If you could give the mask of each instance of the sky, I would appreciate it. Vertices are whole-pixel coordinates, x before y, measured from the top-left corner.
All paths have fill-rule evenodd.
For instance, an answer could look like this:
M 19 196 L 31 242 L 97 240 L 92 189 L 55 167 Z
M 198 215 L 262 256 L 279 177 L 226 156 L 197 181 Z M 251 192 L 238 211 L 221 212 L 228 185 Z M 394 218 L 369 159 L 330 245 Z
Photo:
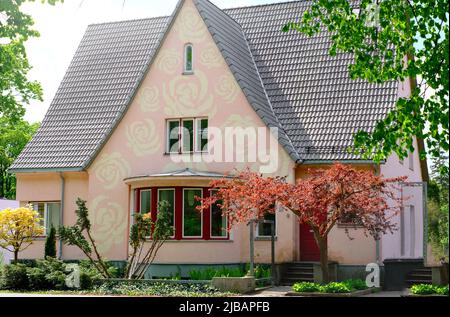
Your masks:
M 54 6 L 44 5 L 39 1 L 25 3 L 22 7 L 23 11 L 29 14 L 34 18 L 35 24 L 34 28 L 40 32 L 41 36 L 27 41 L 26 46 L 29 61 L 33 68 L 29 74 L 29 78 L 40 82 L 44 91 L 44 102 L 34 101 L 27 107 L 25 119 L 31 122 L 42 121 L 49 106 L 65 73 L 86 29 L 89 24 L 170 15 L 179 0 L 64 0 L 64 4 L 60 3 Z M 280 2 L 284 0 L 211 0 L 221 8 L 226 8 Z

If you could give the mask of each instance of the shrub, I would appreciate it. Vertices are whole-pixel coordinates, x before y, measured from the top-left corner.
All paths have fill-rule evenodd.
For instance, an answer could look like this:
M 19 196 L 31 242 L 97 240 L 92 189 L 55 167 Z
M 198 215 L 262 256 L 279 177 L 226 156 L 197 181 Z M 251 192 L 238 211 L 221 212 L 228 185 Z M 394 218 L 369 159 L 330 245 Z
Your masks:
M 192 270 L 188 273 L 191 280 L 211 280 L 215 277 L 241 277 L 245 276 L 246 272 L 245 272 L 240 268 L 233 268 L 223 267 L 219 269 L 212 268 L 208 268 L 203 270 Z
M 25 290 L 29 288 L 29 282 L 27 274 L 27 267 L 22 264 L 12 264 L 4 266 L 3 271 L 3 288 L 9 290 Z
M 52 225 L 49 233 L 46 239 L 45 246 L 45 258 L 50 257 L 56 258 L 56 230 Z
M 45 272 L 41 268 L 33 267 L 29 267 L 26 269 L 26 273 L 28 278 L 29 284 L 28 289 L 35 290 L 46 290 L 51 288 L 50 283 L 47 281 Z
M 102 276 L 96 268 L 91 262 L 86 260 L 83 260 L 79 262 L 80 275 L 80 289 L 85 290 L 87 290 L 92 289 L 97 282 L 102 279 Z M 112 269 L 111 272 L 112 274 Z
M 321 287 L 321 292 L 326 293 L 350 293 L 352 290 L 346 283 L 342 282 L 332 282 Z
M 343 282 L 345 284 L 351 289 L 356 290 L 364 290 L 368 288 L 366 284 L 363 280 L 359 279 L 351 279 Z
M 300 282 L 302 283 L 297 283 L 292 286 L 294 287 L 292 287 L 294 291 L 299 293 L 314 292 L 319 292 L 321 288 L 321 286 L 320 285 L 316 283 L 306 282 Z
M 448 286 L 436 286 L 428 284 L 416 284 L 418 285 L 414 285 L 411 287 L 411 291 L 413 294 L 420 295 L 431 295 L 435 294 L 442 295 L 448 295 Z
M 440 295 L 444 295 L 448 296 L 449 294 L 449 287 L 448 285 L 446 286 L 436 287 L 436 293 Z

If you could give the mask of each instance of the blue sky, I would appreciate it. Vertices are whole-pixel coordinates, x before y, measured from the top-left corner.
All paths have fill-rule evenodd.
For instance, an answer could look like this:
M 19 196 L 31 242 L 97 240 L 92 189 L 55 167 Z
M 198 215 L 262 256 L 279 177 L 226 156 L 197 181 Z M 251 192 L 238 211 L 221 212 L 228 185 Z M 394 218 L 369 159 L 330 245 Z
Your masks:
M 30 73 L 30 78 L 38 81 L 42 84 L 44 91 L 44 102 L 32 102 L 27 108 L 25 119 L 32 122 L 42 121 L 77 47 L 88 25 L 94 23 L 162 16 L 170 15 L 179 0 L 124 0 L 76 0 L 64 0 L 64 3 L 54 6 L 42 5 L 40 1 L 23 4 L 24 11 L 32 15 L 35 21 L 35 27 L 41 34 L 41 38 L 31 39 L 26 44 L 28 56 L 33 69 Z M 225 8 L 287 1 L 285 0 L 211 0 L 220 7 Z

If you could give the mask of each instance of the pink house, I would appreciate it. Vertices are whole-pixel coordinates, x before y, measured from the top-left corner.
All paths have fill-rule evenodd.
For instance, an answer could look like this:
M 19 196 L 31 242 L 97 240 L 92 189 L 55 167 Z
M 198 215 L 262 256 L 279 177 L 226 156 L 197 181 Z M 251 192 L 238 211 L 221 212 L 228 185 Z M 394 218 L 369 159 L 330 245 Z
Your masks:
M 175 272 L 178 266 L 184 275 L 193 267 L 219 265 L 240 265 L 249 261 L 249 230 L 245 225 L 235 226 L 228 234 L 226 221 L 216 207 L 201 214 L 195 211 L 195 196 L 209 196 L 209 182 L 235 169 L 251 168 L 269 175 L 286 176 L 290 183 L 306 175 L 308 169 L 325 166 L 339 161 L 389 176 L 409 175 L 409 182 L 420 184 L 428 179 L 426 163 L 420 160 L 416 150 L 404 163 L 394 156 L 379 165 L 346 152 L 354 133 L 361 129 L 369 129 L 393 107 L 397 98 L 410 94 L 412 81 L 376 85 L 349 79 L 347 69 L 352 57 L 341 54 L 333 58 L 328 55 L 330 36 L 325 33 L 309 38 L 297 33 L 282 33 L 281 28 L 286 22 L 297 19 L 311 4 L 307 0 L 222 10 L 207 0 L 180 0 L 171 16 L 92 25 L 87 30 L 48 111 L 40 129 L 10 169 L 17 175 L 17 199 L 23 204 L 32 203 L 44 216 L 46 225 L 72 225 L 75 221 L 75 201 L 79 197 L 88 201 L 94 227 L 94 233 L 102 254 L 112 261 L 126 261 L 128 252 L 128 232 L 133 213 L 155 210 L 158 200 L 168 200 L 173 207 L 174 237 L 161 248 L 151 274 L 159 276 Z M 329 257 L 338 263 L 338 278 L 365 275 L 366 265 L 392 259 L 424 261 L 423 203 L 421 188 L 405 184 L 405 192 L 412 194 L 398 219 L 400 230 L 378 242 L 362 234 L 361 230 L 352 231 L 353 241 L 347 238 L 344 225 L 336 226 L 329 239 Z M 281 210 L 273 218 L 276 223 L 276 263 L 282 268 L 299 261 L 310 263 L 318 259 L 317 247 L 308 228 L 300 227 L 293 214 Z M 256 231 L 255 256 L 258 263 L 270 263 L 270 228 L 261 224 Z M 44 240 L 37 239 L 33 246 L 20 255 L 23 259 L 43 257 Z M 82 253 L 73 247 L 63 246 L 58 250 L 62 260 L 82 259 Z M 424 145 L 419 139 L 415 145 L 418 150 Z

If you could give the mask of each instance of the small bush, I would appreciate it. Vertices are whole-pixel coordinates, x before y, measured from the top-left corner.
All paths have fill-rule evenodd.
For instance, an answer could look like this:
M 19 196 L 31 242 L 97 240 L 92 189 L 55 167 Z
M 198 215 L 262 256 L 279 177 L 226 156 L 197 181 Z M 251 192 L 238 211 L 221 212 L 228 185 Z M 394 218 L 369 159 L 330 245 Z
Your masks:
M 326 293 L 350 293 L 352 290 L 346 283 L 342 282 L 332 282 L 330 283 L 325 285 L 321 287 L 321 292 Z
M 436 286 L 428 284 L 416 284 L 418 285 L 414 285 L 411 287 L 411 291 L 413 294 L 420 295 L 431 295 L 435 294 L 442 295 L 447 295 L 448 297 L 448 291 L 449 287 L 447 286 Z
M 47 281 L 45 271 L 40 268 L 32 268 L 28 267 L 26 271 L 28 278 L 29 282 L 29 286 L 28 288 L 32 290 L 46 290 L 51 288 L 50 283 Z
M 9 265 L 5 265 L 3 269 L 3 288 L 7 290 L 25 290 L 29 288 L 29 280 L 27 274 L 27 267 L 22 264 L 11 264 Z
M 84 290 L 88 290 L 93 288 L 96 283 L 102 279 L 102 276 L 98 271 L 91 263 L 90 261 L 84 260 L 79 262 L 80 276 L 80 289 Z
M 292 287 L 294 291 L 299 293 L 314 292 L 318 292 L 321 290 L 321 286 L 320 285 L 316 283 L 306 282 L 300 282 L 302 283 L 297 283 L 292 286 L 294 287 Z
M 359 279 L 351 279 L 343 282 L 345 284 L 351 289 L 358 290 L 364 290 L 368 288 L 366 284 L 363 280 Z
M 440 295 L 444 295 L 448 296 L 449 294 L 449 287 L 448 285 L 446 286 L 436 287 L 436 293 Z

